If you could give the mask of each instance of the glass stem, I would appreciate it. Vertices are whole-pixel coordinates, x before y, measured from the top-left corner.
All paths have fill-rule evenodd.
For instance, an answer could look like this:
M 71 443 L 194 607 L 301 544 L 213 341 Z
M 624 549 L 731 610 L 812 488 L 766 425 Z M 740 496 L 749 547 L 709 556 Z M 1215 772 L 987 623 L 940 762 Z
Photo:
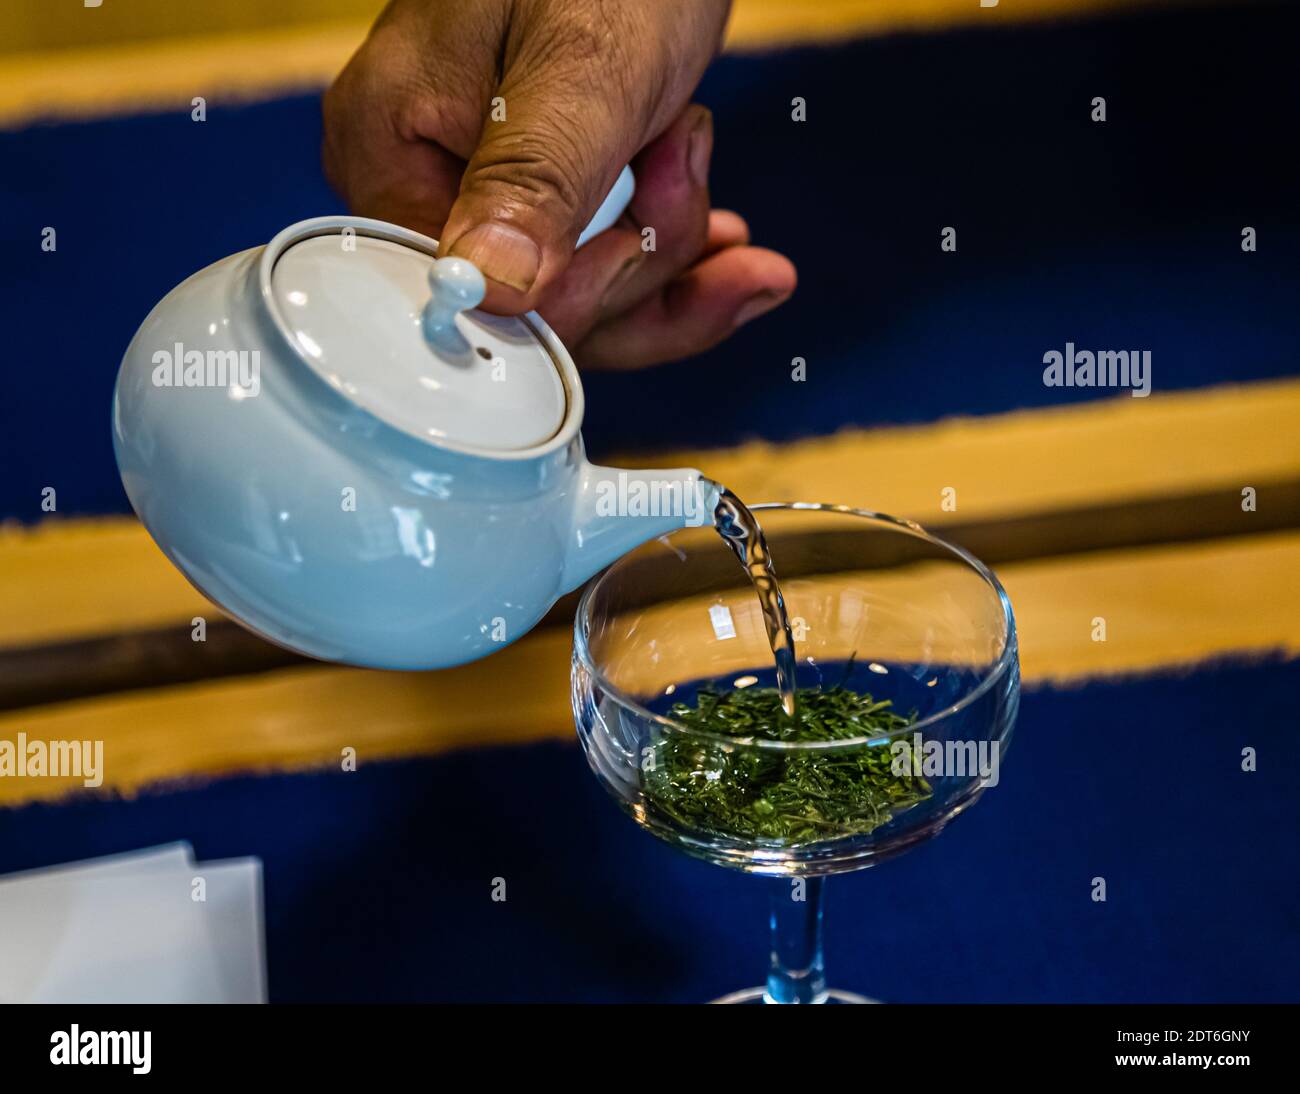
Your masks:
M 770 881 L 770 919 L 771 953 L 764 1001 L 775 1003 L 824 1003 L 827 997 L 822 940 L 824 877 L 808 878 L 781 878 Z

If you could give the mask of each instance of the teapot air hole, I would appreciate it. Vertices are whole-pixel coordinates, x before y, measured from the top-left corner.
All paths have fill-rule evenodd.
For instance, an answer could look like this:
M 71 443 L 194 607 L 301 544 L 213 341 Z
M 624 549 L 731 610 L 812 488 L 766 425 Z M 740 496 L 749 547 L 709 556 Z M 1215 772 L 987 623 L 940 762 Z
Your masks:
M 493 356 L 492 352 L 487 347 L 479 346 L 476 351 L 481 358 L 485 360 L 492 360 Z

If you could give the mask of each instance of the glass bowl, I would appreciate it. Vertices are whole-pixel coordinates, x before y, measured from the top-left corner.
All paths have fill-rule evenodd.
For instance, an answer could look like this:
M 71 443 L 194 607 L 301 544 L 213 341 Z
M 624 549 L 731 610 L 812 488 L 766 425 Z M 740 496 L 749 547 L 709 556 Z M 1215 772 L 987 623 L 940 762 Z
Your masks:
M 828 996 L 820 969 L 821 877 L 874 865 L 936 834 L 998 781 L 1020 701 L 1015 621 L 1009 600 L 994 575 L 972 556 L 908 521 L 839 506 L 793 503 L 752 506 L 766 536 L 795 637 L 799 688 L 843 688 L 892 704 L 888 709 L 911 720 L 905 727 L 826 742 L 728 736 L 693 728 L 673 714 L 674 703 L 694 704 L 699 691 L 774 686 L 772 656 L 756 595 L 736 560 L 712 527 L 687 528 L 640 546 L 588 584 L 577 611 L 572 669 L 572 702 L 577 730 L 590 767 L 619 805 L 644 829 L 691 855 L 753 874 L 786 879 L 773 888 L 773 966 L 766 988 L 739 994 L 779 1001 L 822 1001 Z M 834 797 L 840 776 L 876 782 L 882 792 L 866 807 Z M 778 789 L 792 779 L 815 789 L 825 780 L 828 796 L 790 812 Z M 715 791 L 726 799 L 725 812 L 708 806 Z

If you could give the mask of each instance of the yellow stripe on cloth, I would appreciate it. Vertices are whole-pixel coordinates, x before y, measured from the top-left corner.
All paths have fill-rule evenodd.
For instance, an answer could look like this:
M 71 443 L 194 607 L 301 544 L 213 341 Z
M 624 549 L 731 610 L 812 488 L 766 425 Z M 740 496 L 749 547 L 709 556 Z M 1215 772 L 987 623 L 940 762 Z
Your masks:
M 179 623 L 197 615 L 210 616 L 215 609 L 207 599 L 197 592 L 164 556 L 135 518 L 52 520 L 30 527 L 14 524 L 0 526 L 0 647 L 36 645 Z
M 0 57 L 0 126 L 13 128 L 33 120 L 85 119 L 151 111 L 191 110 L 194 97 L 203 97 L 208 103 L 267 99 L 324 88 L 364 38 L 366 25 L 350 22 L 127 44 L 108 47 L 92 47 Z
M 637 459 L 641 466 L 695 465 L 748 500 L 825 502 L 851 505 L 908 518 L 937 529 L 953 519 L 968 522 L 1131 500 L 1154 499 L 1220 489 L 1238 494 L 1243 487 L 1293 479 L 1300 473 L 1300 380 L 1289 380 L 1157 394 L 1140 400 L 1127 395 L 1096 402 L 974 418 L 951 418 L 931 425 L 843 431 L 827 437 L 782 444 L 755 442 L 729 449 L 656 453 L 653 460 Z M 954 490 L 955 511 L 942 508 L 946 488 Z
M 840 503 L 908 517 L 939 530 L 952 521 L 972 522 L 1135 499 L 1160 498 L 1220 490 L 1237 498 L 1244 487 L 1300 478 L 1300 381 L 1291 380 L 1094 402 L 1089 404 L 870 431 L 856 430 L 780 445 L 753 443 L 730 449 L 696 450 L 636 458 L 643 466 L 695 465 L 750 500 L 793 500 Z M 185 622 L 212 609 L 176 572 L 133 519 L 52 520 L 41 525 L 0 527 L 0 649 Z M 955 490 L 956 511 L 941 509 L 944 489 Z
M 1178 6 L 1179 0 L 1001 0 L 986 8 L 977 0 L 785 0 L 737 0 L 728 29 L 727 44 L 732 49 L 756 49 L 831 42 L 852 37 L 911 31 L 933 32 L 969 26 L 993 26 L 1094 15 L 1125 9 Z
M 375 0 L 330 0 L 288 9 L 259 0 L 209 0 L 201 6 L 177 5 L 170 0 L 107 0 L 97 9 L 74 8 L 50 13 L 48 0 L 11 1 L 0 9 L 0 125 L 15 126 L 37 118 L 84 118 L 157 109 L 189 109 L 193 96 L 228 100 L 263 99 L 325 86 L 364 38 L 371 20 L 382 5 Z M 1138 7 L 1186 5 L 1190 0 L 1006 0 L 986 9 L 976 0 L 737 0 L 725 45 L 732 51 L 834 41 L 856 36 L 904 30 L 933 30 L 972 24 L 998 25 Z
M 127 794 L 170 780 L 258 771 L 336 767 L 345 748 L 355 749 L 359 763 L 443 753 L 450 750 L 572 737 L 568 700 L 571 637 L 567 628 L 549 628 L 481 662 L 436 673 L 410 674 L 309 666 L 255 676 L 130 693 L 11 712 L 0 716 L 0 740 L 104 741 L 104 788 Z M 999 571 L 1017 611 L 1025 682 L 1032 685 L 1191 664 L 1224 654 L 1300 653 L 1300 533 L 1287 532 L 1184 546 L 1142 549 L 1009 565 Z M 0 777 L 0 805 L 57 798 L 82 785 L 76 778 Z M 1093 641 L 1095 616 L 1107 620 L 1106 642 Z

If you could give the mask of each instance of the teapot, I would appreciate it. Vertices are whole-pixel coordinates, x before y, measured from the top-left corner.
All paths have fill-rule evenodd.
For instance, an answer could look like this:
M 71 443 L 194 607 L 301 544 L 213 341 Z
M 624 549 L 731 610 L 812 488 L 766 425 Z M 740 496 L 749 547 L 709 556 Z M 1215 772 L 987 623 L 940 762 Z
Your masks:
M 305 220 L 285 228 L 266 245 L 221 259 L 176 286 L 151 310 L 125 351 L 113 393 L 112 430 L 118 468 L 131 505 L 157 544 L 196 588 L 244 626 L 274 643 L 312 657 L 362 666 L 414 670 L 454 666 L 497 651 L 534 627 L 556 600 L 644 541 L 711 518 L 719 488 L 694 469 L 622 470 L 590 464 L 582 443 L 583 389 L 571 356 L 540 315 L 504 317 L 482 311 L 484 276 L 463 259 L 437 258 L 438 241 L 395 224 L 341 214 Z M 632 194 L 627 170 L 578 244 L 616 220 Z

